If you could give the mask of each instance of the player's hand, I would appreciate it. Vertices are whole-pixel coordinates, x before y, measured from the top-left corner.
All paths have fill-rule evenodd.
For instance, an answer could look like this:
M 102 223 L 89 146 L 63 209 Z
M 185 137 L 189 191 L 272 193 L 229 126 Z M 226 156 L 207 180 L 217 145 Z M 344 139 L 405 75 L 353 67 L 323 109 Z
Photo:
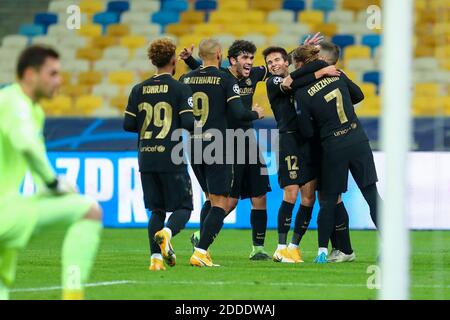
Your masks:
M 57 194 L 79 193 L 77 186 L 71 183 L 63 176 L 58 176 L 56 179 L 56 183 L 49 187 L 50 191 L 51 191 Z
M 179 55 L 179 59 L 184 60 L 188 59 L 192 55 L 194 48 L 194 44 L 192 44 L 190 48 L 186 48 L 186 47 L 181 51 Z
M 253 105 L 252 111 L 256 111 L 258 114 L 258 119 L 263 119 L 264 117 L 264 109 L 258 106 L 257 102 L 254 106 Z
M 336 69 L 337 68 L 333 65 L 326 67 L 320 70 L 319 71 L 319 79 L 320 77 L 329 76 L 340 76 L 341 72 L 340 70 Z
M 293 81 L 292 77 L 290 75 L 284 78 L 282 84 L 281 82 L 282 87 L 286 88 L 291 89 L 291 85 Z
M 306 45 L 317 45 L 324 40 L 324 36 L 319 32 L 315 33 L 312 38 L 309 34 L 307 37 L 304 41 L 303 44 Z

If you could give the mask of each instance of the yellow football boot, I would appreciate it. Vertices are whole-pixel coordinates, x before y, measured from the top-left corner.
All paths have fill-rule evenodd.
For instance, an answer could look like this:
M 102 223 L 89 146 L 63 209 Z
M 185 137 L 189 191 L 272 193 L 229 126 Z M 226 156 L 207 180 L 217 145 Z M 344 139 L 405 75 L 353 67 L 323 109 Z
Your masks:
M 151 261 L 149 269 L 151 271 L 162 271 L 166 270 L 164 263 L 162 259 L 155 258 L 151 258 Z
M 172 246 L 170 242 L 170 237 L 168 233 L 168 232 L 163 229 L 155 233 L 154 239 L 155 241 L 159 246 L 161 250 L 161 253 L 163 257 L 165 262 L 171 267 L 175 266 L 176 262 L 176 256 Z

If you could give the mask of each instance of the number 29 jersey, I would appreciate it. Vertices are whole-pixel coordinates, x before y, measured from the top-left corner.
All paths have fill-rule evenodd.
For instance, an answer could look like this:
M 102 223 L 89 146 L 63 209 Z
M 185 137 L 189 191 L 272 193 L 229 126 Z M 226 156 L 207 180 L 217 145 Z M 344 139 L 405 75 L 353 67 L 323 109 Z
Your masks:
M 180 115 L 186 112 L 192 112 L 192 100 L 190 87 L 181 83 L 176 80 L 169 74 L 152 75 L 152 77 L 134 86 L 130 94 L 125 114 L 136 118 L 137 129 L 139 137 L 138 142 L 139 166 L 140 172 L 181 172 L 186 170 L 186 166 L 183 162 L 179 163 L 172 159 L 172 150 L 176 145 L 182 141 L 181 135 L 174 141 L 171 140 L 172 133 L 177 129 L 181 129 L 181 124 Z

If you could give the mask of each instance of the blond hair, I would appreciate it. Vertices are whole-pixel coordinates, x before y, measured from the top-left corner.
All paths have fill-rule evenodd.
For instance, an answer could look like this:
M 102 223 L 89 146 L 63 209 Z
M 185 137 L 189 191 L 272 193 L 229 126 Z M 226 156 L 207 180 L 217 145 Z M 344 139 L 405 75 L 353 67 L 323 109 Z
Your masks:
M 222 48 L 218 40 L 211 38 L 207 38 L 209 39 L 204 39 L 200 42 L 199 49 L 199 55 L 202 60 L 206 60 L 213 59 L 216 57 L 217 50 Z
M 319 57 L 318 55 L 320 51 L 320 49 L 313 45 L 302 45 L 297 48 L 296 48 L 292 54 L 292 58 L 296 61 L 298 62 L 302 62 L 306 64 L 313 61 L 317 60 Z

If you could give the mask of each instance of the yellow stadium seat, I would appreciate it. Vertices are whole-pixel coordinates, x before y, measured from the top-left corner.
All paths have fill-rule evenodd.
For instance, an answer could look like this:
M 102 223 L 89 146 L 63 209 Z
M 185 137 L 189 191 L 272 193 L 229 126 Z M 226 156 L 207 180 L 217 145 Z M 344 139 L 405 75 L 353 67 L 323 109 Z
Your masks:
M 89 37 L 94 37 L 102 35 L 102 26 L 98 24 L 82 24 L 80 29 L 78 31 L 79 35 Z
M 75 84 L 73 85 L 66 85 L 61 87 L 60 92 L 61 94 L 72 97 L 77 97 L 83 95 L 89 94 L 90 92 L 90 87 L 86 85 Z
M 113 46 L 117 44 L 117 40 L 116 37 L 112 36 L 99 36 L 91 38 L 91 46 L 102 50 L 108 47 Z
M 247 24 L 243 24 L 237 23 L 235 24 L 230 24 L 224 25 L 224 28 L 223 33 L 229 33 L 237 37 L 239 37 L 249 32 L 248 31 L 248 30 L 252 30 L 254 32 L 258 32 L 255 30 L 257 26 Z
M 186 12 L 182 12 L 180 16 L 180 22 L 184 24 L 191 23 L 189 24 L 194 24 L 203 23 L 205 18 L 205 15 L 203 11 L 184 11 Z
M 194 30 L 195 34 L 203 36 L 213 36 L 222 32 L 223 28 L 224 27 L 220 24 L 216 24 L 202 23 L 203 24 L 198 24 L 194 26 Z
M 277 24 L 267 23 L 263 23 L 261 24 L 257 24 L 250 27 L 251 28 L 246 30 L 252 30 L 252 33 L 260 33 L 265 36 L 268 37 L 272 37 L 277 34 L 279 33 L 279 27 Z
M 450 1 L 446 0 L 434 0 L 432 1 L 428 1 L 429 8 L 433 10 L 438 11 L 448 10 L 450 7 Z
M 358 11 L 366 10 L 368 6 L 372 3 L 371 1 L 363 0 L 342 0 L 342 9 L 347 10 Z
M 77 59 L 81 59 L 91 61 L 95 61 L 101 58 L 102 56 L 102 50 L 96 48 L 88 47 L 86 48 L 81 48 L 77 49 L 76 56 Z
M 101 83 L 103 79 L 103 75 L 101 72 L 97 71 L 89 71 L 85 72 L 80 72 L 78 76 L 78 84 L 92 86 Z
M 331 38 L 333 36 L 336 34 L 338 29 L 336 24 L 332 23 L 322 23 L 324 24 L 319 24 L 313 25 L 315 24 L 310 25 L 310 29 L 319 31 L 324 35 Z
M 246 17 L 246 15 L 233 11 L 222 11 L 218 10 L 220 11 L 212 11 L 210 14 L 209 18 L 209 22 L 215 24 L 231 24 L 239 22 L 242 22 Z
M 380 98 L 376 96 L 371 96 L 373 97 L 368 97 L 363 100 L 355 109 L 355 111 L 359 117 L 378 117 L 380 114 L 381 109 L 381 105 Z
M 262 0 L 252 0 L 251 3 L 251 8 L 257 10 L 270 11 L 277 10 L 282 8 L 282 1 L 280 0 L 260 1 Z
M 133 83 L 134 81 L 134 73 L 130 71 L 114 71 L 109 73 L 108 77 L 109 81 L 111 84 L 124 85 L 128 85 Z
M 436 37 L 444 37 L 444 36 L 448 38 L 450 35 L 450 23 L 448 22 L 446 23 L 438 23 L 434 25 L 433 30 L 433 35 Z M 440 39 L 437 41 L 441 40 L 442 42 L 442 39 Z M 449 20 L 450 18 L 450 17 L 448 18 Z M 449 10 L 450 12 L 450 9 Z
M 95 13 L 103 11 L 105 8 L 105 3 L 104 1 L 96 0 L 83 0 L 79 2 L 80 11 L 83 13 L 87 13 L 85 14 L 91 15 Z
M 68 85 L 72 83 L 72 73 L 67 71 L 62 71 L 61 70 L 60 75 L 62 79 L 62 85 Z
M 204 37 L 204 36 L 196 34 L 192 34 L 190 35 L 185 35 L 179 38 L 179 46 L 181 50 L 184 47 L 190 47 L 193 43 L 197 48 L 200 42 Z
M 440 93 L 440 84 L 436 83 L 419 83 L 415 84 L 414 92 L 415 96 L 417 96 L 430 97 L 428 96 L 434 97 L 438 96 Z
M 306 10 L 304 11 L 300 11 L 298 14 L 298 20 L 300 23 L 309 24 L 315 25 L 324 23 L 324 13 L 323 11 L 315 10 Z
M 128 97 L 125 95 L 119 95 L 112 98 L 111 98 L 109 102 L 111 106 L 121 111 L 125 111 L 128 101 Z
M 116 37 L 123 37 L 129 35 L 130 31 L 128 26 L 123 24 L 111 24 L 107 26 L 106 31 L 107 35 L 113 36 Z
M 416 96 L 413 100 L 413 114 L 416 116 L 437 116 L 437 115 L 441 116 L 445 113 L 445 109 L 444 100 L 440 97 L 432 97 Z
M 155 74 L 155 71 L 153 70 L 149 70 L 151 71 L 144 71 L 139 73 L 139 77 L 141 81 L 143 81 L 150 78 L 151 77 Z M 181 77 L 182 74 L 180 74 L 180 77 Z M 178 80 L 179 78 L 179 77 L 177 78 Z
M 235 10 L 240 11 L 248 10 L 249 6 L 249 4 L 247 0 L 229 0 L 225 1 L 220 1 L 218 4 L 218 10 Z
M 416 47 L 414 53 L 415 57 L 426 57 L 433 56 L 435 53 L 435 48 L 431 46 L 430 46 L 421 45 Z
M 357 73 L 354 71 L 349 71 L 345 70 L 345 73 L 348 78 L 354 82 L 358 82 L 359 81 L 359 77 Z M 342 69 L 341 68 L 337 66 L 338 69 Z
M 264 23 L 266 19 L 266 14 L 264 11 L 250 10 L 252 11 L 247 11 L 244 16 L 245 17 L 245 21 L 246 23 L 255 24 Z
M 135 36 L 130 36 L 122 37 L 120 40 L 120 45 L 124 46 L 130 49 L 131 50 L 133 50 L 137 48 L 145 46 L 147 43 L 147 41 L 145 37 L 143 36 L 133 35 Z
M 435 52 L 435 57 L 440 60 L 444 60 L 449 59 L 450 55 L 450 45 L 444 45 L 446 46 L 442 46 L 436 47 Z
M 344 58 L 345 60 L 357 58 L 370 58 L 371 56 L 371 51 L 370 47 L 366 46 L 358 45 L 350 45 L 345 48 L 344 53 Z
M 189 34 L 192 33 L 192 28 L 193 28 L 192 24 L 183 24 L 173 23 L 175 24 L 170 24 L 166 26 L 166 30 L 165 28 L 166 33 L 172 34 L 178 37 L 179 37 L 185 34 Z
M 372 83 L 360 83 L 359 86 L 363 92 L 365 97 L 365 98 L 372 97 L 376 96 L 376 85 Z
M 101 107 L 103 102 L 103 98 L 99 96 L 89 95 L 84 95 L 79 97 L 78 97 L 75 102 L 75 109 L 82 112 L 86 114 L 88 114 L 94 110 Z
M 44 99 L 40 101 L 41 106 L 42 106 L 46 113 L 46 114 L 60 116 L 68 113 L 71 112 L 72 108 L 72 101 L 71 97 L 63 95 L 58 95 L 50 99 Z
M 442 97 L 445 113 L 446 116 L 450 116 L 450 96 L 444 96 L 446 97 Z

